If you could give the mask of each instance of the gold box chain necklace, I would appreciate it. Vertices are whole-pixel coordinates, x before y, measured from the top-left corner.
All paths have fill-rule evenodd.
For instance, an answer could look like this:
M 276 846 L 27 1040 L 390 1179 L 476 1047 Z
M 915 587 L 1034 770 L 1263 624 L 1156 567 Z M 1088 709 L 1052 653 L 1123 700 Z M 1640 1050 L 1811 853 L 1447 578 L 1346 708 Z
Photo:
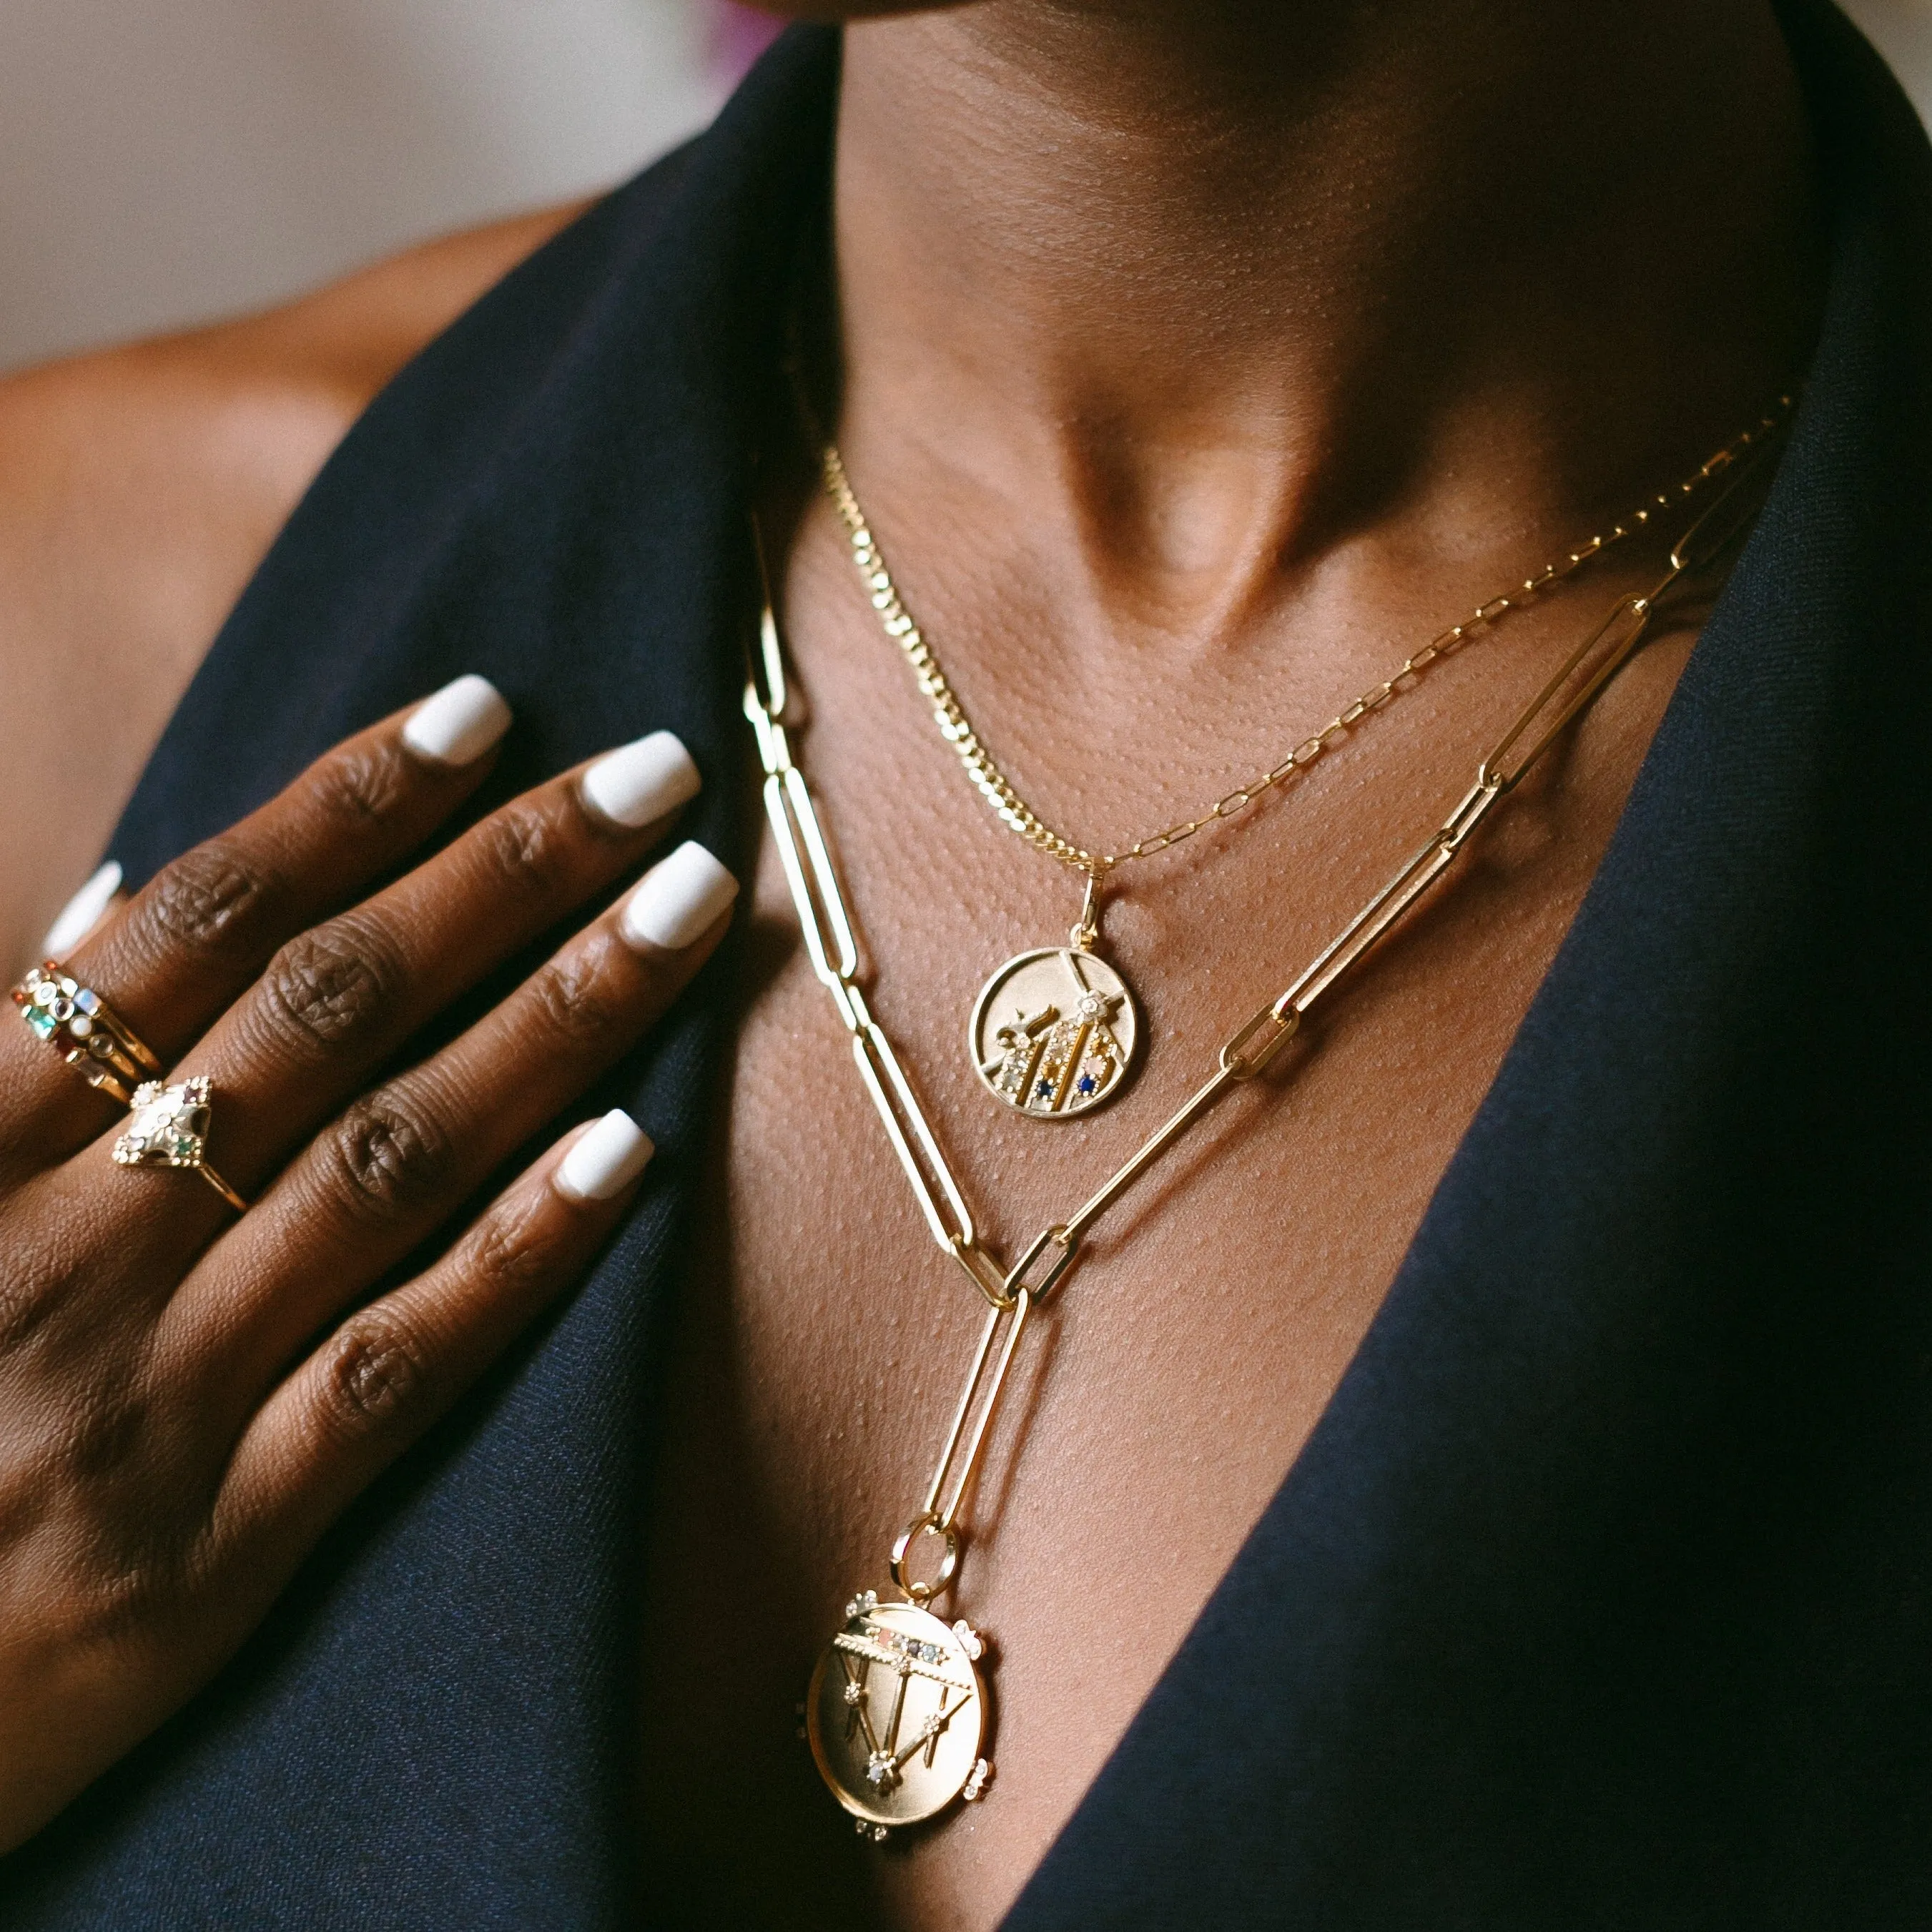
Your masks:
M 764 772 L 763 797 L 810 962 L 847 1033 L 858 1072 L 938 1249 L 970 1279 L 988 1308 L 968 1372 L 918 1511 L 891 1544 L 887 1565 L 898 1598 L 866 1589 L 851 1598 L 811 1678 L 803 1724 L 820 1773 L 861 1834 L 877 1840 L 982 1796 L 992 1772 L 980 1749 L 990 1719 L 982 1640 L 963 1618 L 948 1624 L 928 1607 L 955 1583 L 964 1546 L 959 1520 L 1030 1312 L 1064 1280 L 1094 1226 L 1231 1090 L 1264 1072 L 1320 1001 L 1338 988 L 1449 870 L 1482 824 L 1627 664 L 1647 633 L 1660 602 L 1684 579 L 1714 568 L 1749 526 L 1768 459 L 1740 468 L 1728 454 L 1700 474 L 1734 470 L 1724 490 L 1675 544 L 1664 574 L 1648 594 L 1622 598 L 1559 667 L 1482 760 L 1471 788 L 1417 850 L 1292 982 L 1224 1042 L 1204 1082 L 1071 1215 L 1041 1231 L 1008 1268 L 989 1249 L 892 1042 L 873 1016 L 859 983 L 856 933 L 810 789 L 785 727 L 789 680 L 762 548 L 753 532 L 764 598 L 758 640 L 750 656 L 743 702 Z M 1762 458 L 1789 414 L 1789 399 L 1747 440 Z
M 1209 826 L 1229 820 L 1322 756 L 1345 733 L 1408 688 L 1435 663 L 1532 599 L 1559 586 L 1582 567 L 1730 471 L 1756 444 L 1781 426 L 1788 398 L 1671 489 L 1651 496 L 1627 518 L 1493 597 L 1436 636 L 1274 764 L 1202 811 L 1114 852 L 1094 852 L 1049 826 L 1019 794 L 968 716 L 926 634 L 908 610 L 834 442 L 821 439 L 821 480 L 845 530 L 853 561 L 884 629 L 903 652 L 940 732 L 1000 821 L 1036 849 L 1084 877 L 1084 902 L 1066 946 L 1031 949 L 1008 960 L 984 983 L 968 1022 L 969 1053 L 982 1082 L 997 1098 L 1031 1119 L 1066 1119 L 1108 1102 L 1126 1087 L 1139 1063 L 1142 1034 L 1138 1006 L 1126 979 L 1098 950 L 1100 901 L 1105 881 L 1117 868 L 1168 850 Z M 811 434 L 817 434 L 795 350 L 789 368 L 796 404 Z

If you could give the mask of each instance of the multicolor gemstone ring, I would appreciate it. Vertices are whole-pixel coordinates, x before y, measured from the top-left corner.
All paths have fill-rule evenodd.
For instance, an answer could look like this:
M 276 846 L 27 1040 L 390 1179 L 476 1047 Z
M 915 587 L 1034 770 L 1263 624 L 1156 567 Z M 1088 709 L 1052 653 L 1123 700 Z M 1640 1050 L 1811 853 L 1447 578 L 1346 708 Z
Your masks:
M 112 1159 L 120 1165 L 163 1166 L 194 1171 L 238 1213 L 246 1213 L 248 1202 L 208 1165 L 204 1154 L 212 1116 L 212 1085 L 208 1076 L 198 1076 L 180 1083 L 146 1082 L 133 1094 L 131 1118 L 112 1148 Z
M 65 974 L 57 963 L 50 960 L 28 973 L 10 995 L 25 1022 L 39 1038 L 50 1044 L 88 1082 L 125 1106 L 134 1105 L 132 1088 L 164 1072 L 161 1062 L 101 994 Z

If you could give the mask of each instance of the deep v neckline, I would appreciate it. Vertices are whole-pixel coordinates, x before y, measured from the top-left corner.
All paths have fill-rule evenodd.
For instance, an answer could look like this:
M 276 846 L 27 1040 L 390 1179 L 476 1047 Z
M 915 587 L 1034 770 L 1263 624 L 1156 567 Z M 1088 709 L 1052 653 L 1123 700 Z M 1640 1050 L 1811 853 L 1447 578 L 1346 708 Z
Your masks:
M 1820 893 L 1816 826 L 1862 653 L 1858 614 L 1879 560 L 1847 536 L 1887 482 L 1879 461 L 1888 398 L 1912 387 L 1883 322 L 1898 302 L 1896 211 L 1883 211 L 1870 154 L 1845 154 L 1846 95 L 1870 88 L 1838 18 L 1798 20 L 1836 206 L 1828 308 L 1797 421 L 1757 526 L 1701 632 L 1634 784 L 1609 848 L 1353 1359 L 1282 1482 L 1122 1737 L 1002 1922 L 1002 1932 L 1072 1926 L 1448 1924 L 1378 1906 L 1354 1863 L 1377 1780 L 1423 1784 L 1449 1815 L 1467 1810 L 1466 1780 L 1486 1742 L 1480 1722 L 1455 1735 L 1486 1699 L 1514 1716 L 1529 1694 L 1495 1654 L 1495 1629 L 1576 1610 L 1613 1573 L 1590 1562 L 1590 1538 L 1669 1516 L 1674 1456 L 1658 1407 L 1688 1393 L 1654 1354 L 1677 1342 L 1684 1363 L 1729 1319 L 1744 1262 L 1711 1272 L 1694 1193 L 1724 1177 L 1712 1138 L 1750 1130 L 1732 1110 L 1738 1062 L 1773 1034 Z M 1402 1679 L 1437 1693 L 1435 1726 L 1398 1711 Z M 1622 1454 L 1609 1432 L 1636 1423 L 1656 1437 Z M 1400 1844 L 1388 1806 L 1376 1849 Z M 1623 1577 L 1630 1604 L 1642 1605 L 1646 1579 Z M 1518 1779 L 1526 1817 L 1538 1809 L 1533 1779 Z
M 1676 835 L 1687 825 L 1754 819 L 1748 845 L 1729 852 L 1755 874 L 1763 907 L 1783 908 L 1790 898 L 1786 842 L 1800 833 L 1805 775 L 1788 769 L 1790 818 L 1760 796 L 1740 814 L 1726 787 L 1760 781 L 1779 760 L 1787 706 L 1804 710 L 1810 667 L 1785 661 L 1787 686 L 1741 702 L 1772 614 L 1784 601 L 1775 532 L 1803 484 L 1780 481 L 1754 542 L 1702 629 L 1627 800 L 1610 847 L 1437 1188 L 1382 1304 L 1300 1451 L 1118 1744 L 1001 1923 L 1002 1932 L 1102 1922 L 1087 1846 L 1102 1840 L 1109 1865 L 1141 1830 L 1216 1837 L 1214 1821 L 1246 1809 L 1255 1754 L 1200 1746 L 1201 1732 L 1235 1736 L 1270 1660 L 1293 1650 L 1333 1663 L 1347 1605 L 1390 1604 L 1426 1548 L 1418 1522 L 1466 1510 L 1481 1462 L 1504 1450 L 1481 1418 L 1524 1398 L 1497 1386 L 1482 1358 L 1498 1354 L 1528 1381 L 1553 1346 L 1571 1372 L 1589 1344 L 1612 1346 L 1617 1311 L 1556 1286 L 1586 1282 L 1592 1220 L 1616 1220 L 1617 1198 L 1654 1182 L 1660 1138 L 1619 1132 L 1617 1088 L 1634 1083 L 1688 1132 L 1709 1064 L 1666 1044 L 1672 1034 L 1706 1046 L 1726 977 L 1776 944 L 1774 933 L 1750 920 L 1692 933 L 1659 911 L 1696 904 L 1698 875 L 1720 855 L 1687 849 Z M 1528 1247 L 1504 1279 L 1481 1264 L 1492 1220 Z M 1816 442 L 1796 438 L 1782 464 L 1802 476 L 1816 464 Z M 1116 1871 L 1100 1894 L 1126 1903 L 1132 1882 Z M 1685 997 L 1684 1012 L 1660 1011 L 1660 988 Z M 1202 1816 L 1177 1816 L 1176 1788 Z M 1508 1509 L 1500 1490 L 1487 1516 L 1492 1526 Z M 1755 728 L 1744 742 L 1730 728 L 1747 716 Z M 1234 1727 L 1215 1733 L 1210 1711 Z
M 1926 565 L 1932 168 L 1909 108 L 1840 16 L 1810 4 L 1788 10 L 1835 219 L 1831 314 L 1774 491 L 1659 728 L 1609 852 L 1356 1357 L 1276 1496 L 1008 1916 L 1006 1932 L 1072 1927 L 1912 1924 L 1932 1917 L 1922 1844 L 1932 1802 L 1922 1712 L 1932 1706 L 1932 1420 L 1924 1238 L 1908 1245 L 1927 1165 L 1924 974 Z M 724 1003 L 715 973 L 587 1105 L 626 1105 L 660 1144 L 632 1221 L 573 1300 L 344 1519 L 242 1655 L 209 1690 L 0 1871 L 9 1932 L 444 1925 L 578 1932 L 630 1918 L 638 1532 L 661 1351 L 720 1065 Z M 484 805 L 638 730 L 673 728 L 713 775 L 686 830 L 741 862 L 752 833 L 740 795 L 744 451 L 797 224 L 823 186 L 836 80 L 834 37 L 788 35 L 708 135 L 561 235 L 401 375 L 332 459 L 244 596 L 145 773 L 112 847 L 134 882 L 260 800 L 335 738 L 467 670 L 497 682 L 519 717 Z

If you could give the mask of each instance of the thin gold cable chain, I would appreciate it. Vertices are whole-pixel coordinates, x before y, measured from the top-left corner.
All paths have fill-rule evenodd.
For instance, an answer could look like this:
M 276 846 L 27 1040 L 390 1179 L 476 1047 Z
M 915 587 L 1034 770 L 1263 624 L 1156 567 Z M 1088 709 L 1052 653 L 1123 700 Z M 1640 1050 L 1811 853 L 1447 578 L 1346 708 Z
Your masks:
M 1780 408 L 1719 450 L 1676 486 L 1650 497 L 1628 518 L 1522 581 L 1520 589 L 1492 597 L 1409 656 L 1391 676 L 1370 688 L 1274 766 L 1222 797 L 1199 817 L 1180 820 L 1117 853 L 1093 853 L 1054 830 L 1022 798 L 967 716 L 932 647 L 905 607 L 833 441 L 824 441 L 820 461 L 824 484 L 845 528 L 854 561 L 884 628 L 902 650 L 942 736 L 952 745 L 969 778 L 1002 821 L 1032 845 L 1096 883 L 1120 866 L 1164 851 L 1213 824 L 1231 820 L 1274 788 L 1311 764 L 1364 716 L 1382 708 L 1439 658 L 1646 526 L 1656 513 L 1681 506 L 1711 479 L 1730 470 L 1762 437 L 1783 426 L 1789 399 L 1780 398 Z
M 958 1264 L 989 1306 L 977 1351 L 920 1511 L 892 1544 L 892 1579 L 915 1605 L 924 1605 L 950 1585 L 962 1553 L 958 1516 L 976 1470 L 1029 1311 L 1052 1293 L 1080 1254 L 1089 1231 L 1234 1088 L 1260 1076 L 1324 999 L 1336 991 L 1448 873 L 1491 811 L 1528 776 L 1557 739 L 1586 711 L 1642 644 L 1660 605 L 1680 582 L 1713 568 L 1749 530 L 1759 505 L 1756 466 L 1730 482 L 1673 544 L 1666 572 L 1648 593 L 1623 597 L 1558 666 L 1484 758 L 1472 786 L 1443 822 L 1288 986 L 1223 1042 L 1205 1079 L 1066 1220 L 1048 1224 L 1008 1266 L 983 1242 L 964 1191 L 890 1040 L 862 994 L 856 933 L 811 790 L 791 748 L 786 656 L 755 517 L 752 530 L 764 604 L 757 640 L 748 651 L 743 706 L 764 769 L 764 801 L 810 960 L 848 1034 L 856 1068 L 940 1252 Z M 1788 397 L 1774 414 L 1706 466 L 1698 480 L 1732 466 L 1742 448 L 1773 436 L 1790 418 Z M 935 1579 L 915 1580 L 908 1567 L 912 1547 L 928 1532 L 940 1538 L 946 1552 Z
M 1091 1229 L 1234 1088 L 1260 1077 L 1324 999 L 1341 987 L 1448 874 L 1490 815 L 1604 690 L 1643 643 L 1658 609 L 1678 584 L 1716 566 L 1754 521 L 1762 461 L 1729 480 L 1672 545 L 1666 570 L 1648 592 L 1624 597 L 1564 658 L 1483 758 L 1471 786 L 1432 834 L 1282 992 L 1224 1042 L 1206 1078 L 1069 1217 L 1044 1227 L 1009 1267 L 982 1240 L 966 1196 L 894 1048 L 862 992 L 858 938 L 810 788 L 791 748 L 786 658 L 755 512 L 750 531 L 764 598 L 755 644 L 748 636 L 743 708 L 763 767 L 763 800 L 811 963 L 846 1030 L 855 1065 L 938 1249 L 958 1264 L 988 1305 L 965 1380 L 918 1509 L 890 1543 L 887 1568 L 929 1656 L 955 1658 L 974 1726 L 969 1756 L 983 1737 L 985 1686 L 974 1667 L 984 1640 L 962 1618 L 947 1629 L 931 1606 L 954 1586 L 964 1547 L 962 1518 L 1030 1316 L 1072 1268 Z M 894 1774 L 955 1709 L 928 1719 L 909 1751 L 895 1754 L 907 1679 L 903 1649 L 892 1718 L 883 1750 L 868 1722 L 862 1732 L 871 1755 L 827 1756 L 823 1742 L 827 1660 L 837 1660 L 848 1703 L 866 1694 L 842 1655 L 881 1606 L 876 1592 L 855 1594 L 809 1682 L 805 1728 L 821 1775 L 864 1837 L 881 1840 L 892 1828 L 876 1810 L 882 1765 Z M 920 1823 L 981 1797 L 994 1768 L 987 1757 L 953 1764 L 896 1822 Z M 1789 400 L 1761 427 L 1773 433 L 1789 418 Z M 1701 472 L 1732 466 L 1734 445 Z M 1775 433 L 1739 442 L 1775 449 Z

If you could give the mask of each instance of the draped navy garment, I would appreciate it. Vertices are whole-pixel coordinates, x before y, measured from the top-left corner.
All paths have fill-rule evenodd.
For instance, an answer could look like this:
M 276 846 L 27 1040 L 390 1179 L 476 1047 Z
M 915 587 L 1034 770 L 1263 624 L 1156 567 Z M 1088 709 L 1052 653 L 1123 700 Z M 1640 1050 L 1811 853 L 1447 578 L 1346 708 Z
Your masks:
M 1194 1630 L 1010 1917 L 1010 1928 L 1922 1928 L 1932 1922 L 1932 1277 L 1928 1260 L 1928 538 L 1932 538 L 1932 155 L 1890 79 L 1838 16 L 1806 4 L 1786 18 L 1810 100 L 1832 230 L 1829 310 L 1796 430 L 1759 528 L 1689 662 L 1599 875 L 1330 1408 Z M 136 880 L 267 796 L 337 737 L 467 669 L 496 681 L 518 716 L 491 799 L 648 728 L 676 730 L 711 779 L 689 830 L 740 868 L 752 855 L 741 678 L 743 458 L 796 227 L 824 194 L 836 40 L 801 30 L 782 42 L 710 134 L 602 205 L 508 278 L 380 398 L 322 475 L 242 600 L 141 782 L 112 848 Z M 626 1849 L 642 1486 L 659 1344 L 721 1046 L 715 970 L 595 1101 L 630 1106 L 661 1144 L 636 1212 L 580 1293 L 344 1522 L 232 1669 L 0 1870 L 0 1924 L 12 1932 L 435 1928 L 572 1932 L 616 1924 L 652 1888 Z

